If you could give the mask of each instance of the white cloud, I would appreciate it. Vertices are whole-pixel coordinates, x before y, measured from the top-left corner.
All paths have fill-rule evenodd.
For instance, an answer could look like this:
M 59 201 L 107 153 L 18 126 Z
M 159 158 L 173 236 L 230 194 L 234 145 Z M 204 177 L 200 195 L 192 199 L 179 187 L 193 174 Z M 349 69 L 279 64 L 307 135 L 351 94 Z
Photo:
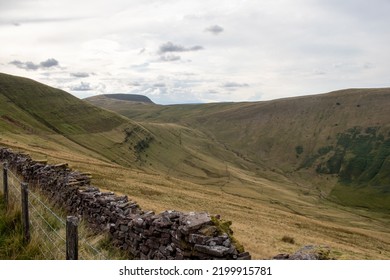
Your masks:
M 73 73 L 70 73 L 70 76 L 78 78 L 85 78 L 90 76 L 90 74 L 85 72 L 77 72 Z
M 181 57 L 177 55 L 171 54 L 164 54 L 166 55 L 161 55 L 160 57 L 161 61 L 169 62 L 170 61 L 177 61 L 181 59 Z
M 186 52 L 203 50 L 204 48 L 201 46 L 197 45 L 189 47 L 185 47 L 181 45 L 175 44 L 171 42 L 167 42 L 159 46 L 158 54 L 162 54 L 176 52 Z
M 244 87 L 248 87 L 250 86 L 246 83 L 229 82 L 228 82 L 227 82 L 223 84 L 222 83 L 222 87 L 229 88 L 235 88 Z
M 21 69 L 27 70 L 29 71 L 30 70 L 34 71 L 40 69 L 45 69 L 54 67 L 59 66 L 58 60 L 51 58 L 37 64 L 30 61 L 23 62 L 18 60 L 14 60 L 10 62 L 9 63 Z
M 204 101 L 228 101 L 251 100 L 255 98 L 270 99 L 352 87 L 371 87 L 388 85 L 390 36 L 388 34 L 390 1 L 379 0 L 374 3 L 361 0 L 335 1 L 305 0 L 289 1 L 255 0 L 237 1 L 231 0 L 187 1 L 171 0 L 135 1 L 115 0 L 111 1 L 41 0 L 39 6 L 28 0 L 14 1 L 3 1 L 0 19 L 0 37 L 2 52 L 0 62 L 1 72 L 29 77 L 70 91 L 77 96 L 95 93 L 129 92 L 136 89 L 151 94 L 162 103 L 174 103 Z M 87 78 L 89 84 L 76 83 Z M 166 87 L 152 87 L 163 82 Z M 191 73 L 192 77 L 177 73 Z M 56 61 L 46 60 L 53 57 Z M 136 87 L 131 83 L 139 83 Z
M 213 25 L 205 29 L 206 32 L 209 32 L 215 35 L 217 35 L 224 31 L 224 30 L 221 26 L 217 25 Z
M 69 89 L 73 91 L 89 91 L 93 90 L 93 89 L 90 84 L 91 83 L 85 82 L 81 82 L 77 85 L 70 86 L 70 88 Z

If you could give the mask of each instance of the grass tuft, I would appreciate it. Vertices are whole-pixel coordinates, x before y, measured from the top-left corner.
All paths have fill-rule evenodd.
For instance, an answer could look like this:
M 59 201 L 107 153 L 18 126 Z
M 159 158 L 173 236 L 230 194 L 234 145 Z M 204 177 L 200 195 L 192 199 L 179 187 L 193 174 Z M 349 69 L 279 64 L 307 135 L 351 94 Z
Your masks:
M 286 243 L 295 244 L 295 240 L 294 238 L 290 236 L 284 235 L 281 240 Z

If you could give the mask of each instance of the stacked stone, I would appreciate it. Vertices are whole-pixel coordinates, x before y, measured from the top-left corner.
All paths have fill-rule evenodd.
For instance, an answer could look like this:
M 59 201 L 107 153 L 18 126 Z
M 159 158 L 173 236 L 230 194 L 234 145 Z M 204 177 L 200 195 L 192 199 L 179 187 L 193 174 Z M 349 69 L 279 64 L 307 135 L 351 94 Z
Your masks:
M 143 259 L 169 260 L 194 259 L 250 259 L 250 255 L 247 252 L 239 253 L 229 237 L 226 233 L 221 233 L 217 227 L 216 227 L 207 213 L 184 213 L 171 210 L 156 215 L 152 212 L 132 214 L 124 219 L 119 219 L 116 224 L 110 224 L 110 232 L 114 237 L 118 246 L 131 252 L 136 258 Z
M 129 200 L 127 196 L 117 196 L 112 192 L 102 192 L 96 187 L 87 186 L 79 188 L 75 197 L 71 201 L 71 208 L 76 210 L 77 212 L 85 217 L 90 225 L 95 228 L 101 230 L 107 230 L 110 224 L 115 224 L 118 220 L 123 219 L 131 214 L 141 212 L 139 206 L 136 202 Z
M 50 165 L 43 161 L 33 161 L 29 155 L 14 152 L 10 149 L 0 148 L 0 160 L 8 162 L 9 166 L 34 186 L 39 187 L 55 204 L 66 209 L 69 214 L 78 215 L 82 217 L 88 222 L 89 226 L 97 231 L 107 230 L 114 244 L 129 252 L 136 258 L 141 259 L 175 260 L 186 259 L 250 259 L 249 253 L 238 251 L 228 234 L 223 232 L 215 226 L 209 214 L 205 213 L 184 213 L 176 211 L 166 211 L 157 215 L 151 211 L 143 211 L 136 202 L 129 200 L 127 196 L 118 196 L 111 192 L 102 192 L 96 187 L 90 185 L 91 178 L 90 174 L 85 174 L 71 170 L 67 164 Z

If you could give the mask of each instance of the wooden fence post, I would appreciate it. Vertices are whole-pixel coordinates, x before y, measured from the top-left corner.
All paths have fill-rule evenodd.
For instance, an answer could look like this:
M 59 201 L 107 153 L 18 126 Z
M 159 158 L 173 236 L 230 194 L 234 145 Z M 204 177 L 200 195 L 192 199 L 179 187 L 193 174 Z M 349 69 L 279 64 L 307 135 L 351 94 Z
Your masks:
M 4 200 L 5 208 L 8 209 L 8 166 L 6 162 L 4 162 L 3 165 L 3 190 Z
M 30 225 L 29 216 L 28 197 L 28 184 L 26 183 L 21 183 L 21 190 L 22 210 L 22 218 L 23 234 L 24 242 L 27 243 L 30 241 Z
M 66 226 L 66 259 L 69 260 L 78 260 L 78 218 L 74 216 L 69 216 L 67 217 Z

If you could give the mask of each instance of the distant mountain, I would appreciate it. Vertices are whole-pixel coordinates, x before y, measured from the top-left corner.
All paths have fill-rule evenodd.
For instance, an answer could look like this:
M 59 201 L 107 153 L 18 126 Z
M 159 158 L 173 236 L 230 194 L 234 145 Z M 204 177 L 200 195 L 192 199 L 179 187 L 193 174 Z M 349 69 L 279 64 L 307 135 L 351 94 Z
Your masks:
M 85 99 L 86 101 L 99 102 L 99 100 L 107 98 L 110 99 L 125 101 L 133 102 L 150 104 L 154 104 L 153 101 L 146 96 L 142 95 L 132 94 L 125 94 L 119 93 L 117 94 L 108 94 L 100 95 L 89 97 Z

